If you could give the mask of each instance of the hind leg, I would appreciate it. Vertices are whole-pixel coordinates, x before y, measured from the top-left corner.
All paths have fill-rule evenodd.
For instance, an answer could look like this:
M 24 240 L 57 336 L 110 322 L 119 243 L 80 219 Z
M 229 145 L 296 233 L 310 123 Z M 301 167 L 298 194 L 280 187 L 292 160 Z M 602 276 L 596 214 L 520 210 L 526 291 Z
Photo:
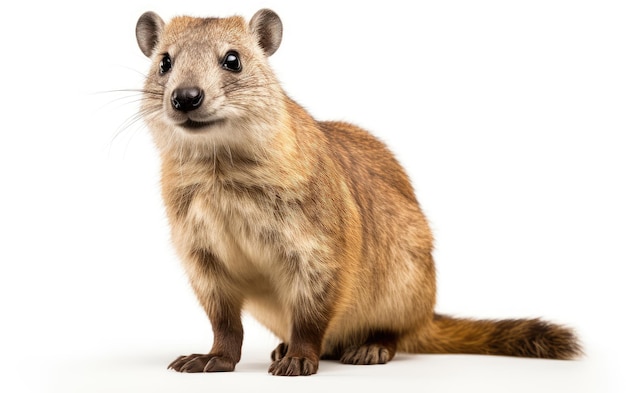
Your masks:
M 377 332 L 370 335 L 366 342 L 362 345 L 352 346 L 345 349 L 339 359 L 343 364 L 363 365 L 384 364 L 391 360 L 395 356 L 398 338 L 396 334 L 385 332 Z

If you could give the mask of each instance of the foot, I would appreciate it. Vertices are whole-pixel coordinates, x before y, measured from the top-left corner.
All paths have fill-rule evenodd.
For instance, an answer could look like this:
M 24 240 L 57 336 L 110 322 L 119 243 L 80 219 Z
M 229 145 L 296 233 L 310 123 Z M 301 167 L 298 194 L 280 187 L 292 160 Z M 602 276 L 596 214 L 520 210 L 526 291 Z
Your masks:
M 347 349 L 340 358 L 340 361 L 345 364 L 362 365 L 384 364 L 391 360 L 395 353 L 389 348 L 383 345 L 377 344 L 367 344 L 359 347 L 355 347 Z
M 169 365 L 167 369 L 172 369 L 179 372 L 191 373 L 204 372 L 224 372 L 233 371 L 235 368 L 236 362 L 229 358 L 222 356 L 211 354 L 193 354 L 188 356 L 180 356 Z
M 314 374 L 318 371 L 319 360 L 309 359 L 305 357 L 287 357 L 289 345 L 283 342 L 278 345 L 271 354 L 271 358 L 273 362 L 269 370 L 270 374 L 281 376 L 304 376 Z
M 269 372 L 274 375 L 279 376 L 305 376 L 314 374 L 318 371 L 319 359 L 314 359 L 295 357 L 290 357 L 284 356 L 279 360 L 275 360 L 270 367 Z

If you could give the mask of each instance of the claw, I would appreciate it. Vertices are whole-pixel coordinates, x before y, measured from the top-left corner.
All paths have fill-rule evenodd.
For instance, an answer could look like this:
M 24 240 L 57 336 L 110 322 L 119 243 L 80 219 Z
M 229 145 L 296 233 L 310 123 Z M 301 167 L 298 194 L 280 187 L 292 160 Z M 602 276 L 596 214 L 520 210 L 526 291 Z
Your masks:
M 179 372 L 191 373 L 204 372 L 225 372 L 234 370 L 236 362 L 229 358 L 222 356 L 211 354 L 202 355 L 200 354 L 193 354 L 186 356 L 181 356 L 174 360 L 168 367 L 168 369 L 172 369 Z
M 306 358 L 284 357 L 281 359 L 273 362 L 269 370 L 270 373 L 277 376 L 305 376 L 314 374 L 317 372 L 319 361 Z

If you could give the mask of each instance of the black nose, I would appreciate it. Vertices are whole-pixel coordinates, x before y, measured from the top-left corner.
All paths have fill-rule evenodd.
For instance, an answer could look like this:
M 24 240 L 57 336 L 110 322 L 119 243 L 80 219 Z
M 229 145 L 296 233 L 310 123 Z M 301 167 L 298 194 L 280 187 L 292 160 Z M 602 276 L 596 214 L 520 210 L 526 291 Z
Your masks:
M 178 88 L 173 91 L 171 97 L 171 101 L 172 107 L 176 110 L 183 112 L 188 112 L 197 109 L 202 103 L 204 96 L 204 94 L 202 90 L 196 87 L 191 87 L 189 88 Z

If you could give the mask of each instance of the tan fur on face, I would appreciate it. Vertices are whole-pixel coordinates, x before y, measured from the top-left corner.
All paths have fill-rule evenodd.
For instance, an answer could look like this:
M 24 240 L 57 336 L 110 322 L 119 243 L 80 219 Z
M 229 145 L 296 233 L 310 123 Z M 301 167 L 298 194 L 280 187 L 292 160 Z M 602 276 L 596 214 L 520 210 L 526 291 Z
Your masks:
M 385 146 L 366 131 L 347 123 L 317 121 L 282 91 L 267 62 L 266 55 L 276 51 L 283 30 L 276 14 L 262 9 L 248 26 L 242 18 L 210 19 L 179 17 L 165 25 L 155 14 L 146 13 L 138 24 L 138 41 L 143 52 L 152 57 L 153 65 L 146 83 L 142 111 L 162 157 L 162 189 L 174 243 L 196 293 L 213 324 L 215 340 L 212 352 L 201 357 L 180 357 L 171 366 L 178 371 L 229 371 L 239 361 L 242 333 L 238 316 L 244 307 L 285 342 L 274 351 L 271 373 L 282 375 L 306 375 L 316 372 L 320 355 L 353 364 L 384 363 L 392 358 L 396 350 L 415 352 L 458 352 L 569 358 L 580 352 L 574 335 L 565 328 L 535 320 L 499 321 L 460 320 L 434 315 L 436 291 L 431 232 L 405 172 Z M 189 113 L 172 108 L 169 97 L 176 88 L 191 86 L 203 89 L 205 96 L 202 106 Z M 241 72 L 231 72 L 220 66 L 220 59 L 230 50 L 239 53 L 243 66 Z M 221 120 L 202 130 L 188 130 L 179 124 L 192 117 Z M 167 52 L 174 64 L 168 73 L 159 73 L 159 63 Z

